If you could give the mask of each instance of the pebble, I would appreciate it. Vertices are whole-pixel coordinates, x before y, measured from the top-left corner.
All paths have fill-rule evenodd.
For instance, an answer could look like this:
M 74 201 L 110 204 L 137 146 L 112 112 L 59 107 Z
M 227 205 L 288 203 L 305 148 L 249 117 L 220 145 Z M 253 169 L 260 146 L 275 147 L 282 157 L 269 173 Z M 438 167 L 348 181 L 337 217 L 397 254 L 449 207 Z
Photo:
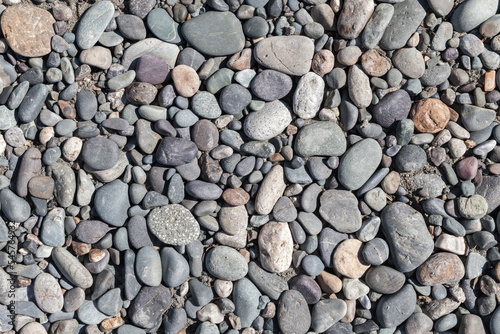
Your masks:
M 259 298 L 261 295 L 257 288 L 250 280 L 246 278 L 242 278 L 235 283 L 233 291 L 233 300 L 235 307 L 234 313 L 240 318 L 242 328 L 243 327 L 250 327 L 255 319 L 258 317 L 260 312 L 259 307 Z
M 296 115 L 303 119 L 307 119 L 314 118 L 318 112 L 321 106 L 325 84 L 322 78 L 318 75 L 312 72 L 309 72 L 300 79 L 293 97 L 293 110 Z
M 463 263 L 457 255 L 449 253 L 442 252 L 433 255 L 420 266 L 417 270 L 417 279 L 421 284 L 434 286 L 440 284 L 451 284 L 454 282 L 460 281 L 465 275 L 465 269 Z
M 392 61 L 395 67 L 404 75 L 413 79 L 417 79 L 423 76 L 425 72 L 425 63 L 421 53 L 415 48 L 404 48 L 395 52 L 393 56 Z
M 314 44 L 312 40 L 304 36 L 273 36 L 275 37 L 266 38 L 259 42 L 254 49 L 254 56 L 257 62 L 263 66 L 289 75 L 301 76 L 309 72 L 314 52 Z M 295 46 L 300 45 L 300 48 Z
M 366 264 L 361 254 L 362 242 L 356 239 L 350 239 L 344 241 L 340 243 L 334 252 L 333 256 L 333 260 L 334 268 L 342 275 L 349 278 L 361 278 L 370 267 L 370 265 Z
M 148 216 L 147 223 L 150 230 L 159 240 L 167 244 L 178 246 L 189 244 L 197 238 L 200 232 L 198 223 L 189 211 L 189 210 L 178 204 L 169 204 L 169 205 L 153 209 Z
M 359 108 L 364 108 L 368 107 L 371 103 L 372 96 L 371 95 L 371 89 L 369 79 L 367 75 L 357 66 L 351 66 L 348 73 L 348 80 L 347 80 L 349 95 L 355 105 Z
M 128 195 L 128 185 L 119 180 L 115 180 L 97 189 L 94 200 L 95 209 L 100 218 L 105 222 L 113 226 L 123 226 L 128 217 L 127 211 L 130 206 Z M 110 206 L 111 202 L 113 206 Z
M 203 54 L 211 56 L 222 56 L 231 55 L 242 50 L 244 46 L 244 36 L 242 27 L 240 22 L 232 12 L 219 12 L 211 11 L 185 22 L 181 28 L 182 34 L 187 41 L 197 50 Z M 212 22 L 217 22 L 217 25 L 213 25 Z
M 113 18 L 114 10 L 113 2 L 107 1 L 101 1 L 91 6 L 83 15 L 78 25 L 76 33 L 76 44 L 82 49 L 88 49 L 95 45 L 105 30 L 109 22 Z
M 278 135 L 285 130 L 292 120 L 290 107 L 278 100 L 272 102 L 266 103 L 263 108 L 248 115 L 245 119 L 243 126 L 245 134 L 250 138 L 254 140 L 268 140 Z
M 232 281 L 236 281 L 244 277 L 248 272 L 248 266 L 246 260 L 242 255 L 232 248 L 224 246 L 219 246 L 214 248 L 207 254 L 206 263 L 207 270 L 216 277 L 225 280 Z
M 382 151 L 378 143 L 373 139 L 364 139 L 348 149 L 341 159 L 338 171 L 338 180 L 343 186 L 350 190 L 357 190 L 372 176 L 379 164 L 382 158 Z
M 362 223 L 360 211 L 358 209 L 358 201 L 352 193 L 342 190 L 328 190 L 323 193 L 320 198 L 320 206 L 319 210 L 321 217 L 339 232 L 344 233 L 353 233 L 360 229 Z
M 173 18 L 169 15 L 167 11 L 162 8 L 157 8 L 152 10 L 151 10 L 147 16 L 147 20 L 146 22 L 149 29 L 156 37 L 166 42 L 176 44 L 181 42 L 182 40 L 179 24 L 173 20 Z
M 198 75 L 194 69 L 186 65 L 178 65 L 174 68 L 173 68 L 171 73 L 173 82 L 177 92 L 182 96 L 187 97 L 191 97 L 197 93 L 200 85 L 200 81 Z
M 416 128 L 421 132 L 426 133 L 436 133 L 442 131 L 446 126 L 450 118 L 450 112 L 448 107 L 444 103 L 437 99 L 430 98 L 428 99 L 422 100 L 413 106 L 411 111 L 410 116 L 414 123 Z
M 384 128 L 390 128 L 394 126 L 396 122 L 407 118 L 411 108 L 411 101 L 410 97 L 406 91 L 402 90 L 395 90 L 397 91 L 388 94 L 373 108 L 372 113 L 374 120 Z
M 362 33 L 361 38 L 363 44 L 366 48 L 371 49 L 375 48 L 378 44 L 382 38 L 387 27 L 391 21 L 394 13 L 394 8 L 392 4 L 386 3 L 381 3 L 376 6 L 373 13 L 371 18 L 367 23 Z
M 407 205 L 402 203 L 394 203 L 389 205 L 382 211 L 381 220 L 381 226 L 389 244 L 391 257 L 397 269 L 403 272 L 408 272 L 415 269 L 419 266 L 431 255 L 434 245 L 430 235 L 427 230 L 422 215 Z M 406 225 L 404 235 L 399 232 L 402 231 L 402 224 Z M 413 221 L 411 225 L 407 225 L 409 221 Z
M 259 233 L 258 241 L 260 252 L 260 261 L 264 269 L 276 273 L 280 273 L 286 270 L 290 265 L 292 260 L 293 246 L 293 241 L 291 233 L 287 223 L 283 223 L 272 221 L 265 224 L 261 229 Z
M 292 87 L 292 79 L 287 75 L 278 71 L 272 70 L 265 70 L 260 73 L 256 75 L 252 81 L 250 86 L 253 93 L 256 97 L 265 101 L 273 101 L 281 99 L 287 95 L 291 91 Z
M 290 334 L 294 333 L 299 334 L 306 334 L 311 324 L 311 315 L 306 301 L 300 292 L 294 290 L 284 291 L 280 297 L 277 310 L 277 317 L 279 328 L 284 334 Z M 298 322 L 293 319 L 302 319 Z
M 376 313 L 381 325 L 384 327 L 395 327 L 399 325 L 409 318 L 413 312 L 413 309 L 404 307 L 404 305 L 413 305 L 416 301 L 416 295 L 415 291 L 411 285 L 407 284 L 396 293 L 382 298 L 378 303 Z
M 485 21 L 496 13 L 497 8 L 498 4 L 494 1 L 490 0 L 484 1 L 470 0 L 462 4 L 456 9 L 451 18 L 451 22 L 456 30 L 460 32 L 466 32 L 470 31 L 479 26 Z
M 347 307 L 346 303 L 342 300 L 338 299 L 326 299 L 317 303 L 313 308 L 311 314 L 311 322 L 312 326 L 315 331 L 320 333 L 324 332 L 335 324 L 343 318 L 347 312 Z
M 162 279 L 162 268 L 160 255 L 156 249 L 151 246 L 146 246 L 139 249 L 136 255 L 135 264 L 135 269 L 136 275 L 139 281 L 143 284 L 149 286 L 160 286 Z
M 347 143 L 340 127 L 332 122 L 315 122 L 315 123 L 307 125 L 301 128 L 297 135 L 295 146 L 295 150 L 297 154 L 303 157 L 318 156 L 340 156 L 345 152 Z
M 51 38 L 55 35 L 53 25 L 55 21 L 52 15 L 44 9 L 29 5 L 25 4 L 17 6 L 10 6 L 3 12 L 1 26 L 2 32 L 6 39 L 9 46 L 12 50 L 20 55 L 27 57 L 40 57 L 49 54 L 51 50 Z
M 410 0 L 412 1 L 400 2 L 393 4 L 394 9 L 394 13 L 380 41 L 379 45 L 386 50 L 392 50 L 399 49 L 405 46 L 406 43 L 411 36 L 416 30 L 426 15 L 427 4 L 416 0 Z

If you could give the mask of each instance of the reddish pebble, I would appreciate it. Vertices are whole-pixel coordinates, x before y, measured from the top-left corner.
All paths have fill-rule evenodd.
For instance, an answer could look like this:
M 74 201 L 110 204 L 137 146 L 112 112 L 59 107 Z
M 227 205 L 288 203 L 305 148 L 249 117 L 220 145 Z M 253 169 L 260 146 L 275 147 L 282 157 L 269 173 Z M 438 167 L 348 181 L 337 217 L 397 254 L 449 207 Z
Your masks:
M 364 53 L 361 58 L 361 64 L 363 69 L 367 74 L 371 76 L 380 77 L 386 74 L 391 68 L 391 64 L 389 60 L 385 57 L 377 52 L 377 51 L 372 49 Z
M 496 86 L 496 72 L 494 71 L 488 71 L 490 72 L 486 72 L 484 78 L 484 90 L 485 92 L 489 92 L 494 90 Z
M 312 71 L 320 76 L 322 76 L 332 71 L 335 63 L 335 58 L 332 52 L 328 50 L 321 50 L 315 54 L 312 63 Z
M 458 176 L 463 180 L 471 180 L 476 176 L 478 168 L 478 162 L 477 158 L 472 156 L 464 159 L 458 162 L 456 166 L 456 171 Z
M 142 82 L 146 82 L 154 85 L 163 83 L 166 79 L 168 75 L 169 71 L 169 67 L 166 60 L 162 58 L 151 55 L 145 55 L 139 58 L 136 68 L 136 80 Z
M 224 191 L 223 195 L 222 195 L 225 202 L 231 205 L 236 206 L 244 205 L 249 201 L 250 197 L 250 196 L 244 189 L 240 188 L 235 188 L 237 189 L 228 189 Z

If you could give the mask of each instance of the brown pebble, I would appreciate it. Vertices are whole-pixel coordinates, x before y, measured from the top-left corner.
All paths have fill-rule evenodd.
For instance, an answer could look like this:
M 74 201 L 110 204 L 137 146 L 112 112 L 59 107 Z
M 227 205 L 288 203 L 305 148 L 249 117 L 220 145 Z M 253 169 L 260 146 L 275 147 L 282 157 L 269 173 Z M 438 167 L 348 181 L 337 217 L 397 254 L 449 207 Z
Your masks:
M 77 256 L 82 255 L 88 254 L 91 249 L 91 245 L 89 244 L 80 242 L 72 241 L 71 244 L 73 250 Z
M 196 71 L 192 68 L 186 65 L 177 65 L 172 71 L 171 73 L 175 88 L 180 95 L 187 98 L 192 97 L 198 90 L 200 86 L 200 80 L 198 75 Z
M 317 280 L 323 292 L 330 294 L 335 294 L 341 291 L 342 289 L 342 281 L 335 275 L 324 271 L 319 275 L 317 276 Z
M 422 264 L 417 270 L 416 276 L 419 282 L 424 285 L 431 286 L 442 284 L 450 284 L 463 278 L 465 274 L 465 269 L 463 263 L 457 255 L 455 254 L 445 252 L 441 252 L 433 255 Z
M 342 242 L 336 249 L 334 253 L 333 258 L 334 268 L 343 276 L 350 278 L 361 278 L 364 274 L 370 267 L 363 259 L 361 252 L 363 246 L 362 242 L 356 239 L 349 239 Z
M 274 154 L 268 159 L 269 161 L 274 162 L 284 161 L 285 159 L 280 153 L 276 153 Z
M 321 4 L 317 4 L 311 8 L 311 16 L 314 21 L 322 25 L 325 31 L 329 31 L 334 30 L 334 18 L 335 14 L 331 6 L 325 3 Z
M 51 40 L 55 33 L 52 25 L 56 22 L 52 15 L 46 10 L 30 5 L 19 4 L 19 5 L 10 6 L 2 13 L 1 28 L 2 32 L 12 50 L 21 55 L 27 57 L 40 57 L 51 53 Z
M 227 189 L 223 192 L 222 196 L 225 202 L 229 204 L 230 205 L 237 206 L 244 205 L 249 202 L 250 196 L 244 189 L 240 188 L 236 188 L 234 189 Z
M 101 260 L 106 256 L 106 254 L 103 250 L 99 249 L 91 249 L 88 254 L 89 258 L 89 260 L 93 263 L 99 262 Z
M 28 189 L 30 194 L 35 197 L 44 199 L 48 199 L 52 197 L 55 183 L 51 177 L 47 176 L 39 176 L 31 179 L 28 184 Z
M 320 76 L 322 76 L 332 71 L 335 64 L 335 57 L 331 51 L 327 50 L 321 50 L 315 54 L 312 61 L 311 68 L 312 66 L 312 71 Z
M 484 78 L 484 91 L 487 92 L 493 91 L 496 87 L 496 72 L 492 70 L 493 71 L 486 72 Z
M 347 305 L 347 311 L 345 315 L 340 321 L 344 323 L 350 323 L 354 320 L 356 311 L 356 301 L 354 300 L 347 300 L 347 299 L 343 301 L 345 301 Z
M 123 319 L 119 316 L 117 316 L 115 317 L 103 320 L 101 324 L 101 329 L 105 332 L 109 332 L 124 325 L 125 323 Z
M 228 60 L 227 65 L 229 68 L 234 70 L 239 71 L 247 69 L 250 69 L 252 64 L 252 51 L 250 48 L 246 48 L 239 52 L 234 55 Z
M 367 51 L 362 55 L 361 60 L 361 64 L 363 69 L 367 74 L 371 76 L 380 77 L 386 74 L 391 68 L 391 64 L 389 60 L 378 52 L 372 49 Z
M 395 171 L 391 171 L 383 180 L 381 184 L 382 189 L 388 194 L 394 194 L 397 190 L 400 184 L 401 179 L 399 173 Z
M 261 314 L 263 318 L 268 318 L 266 319 L 273 318 L 274 318 L 276 311 L 276 306 L 273 302 L 269 302 L 264 309 Z
M 76 117 L 76 110 L 73 105 L 72 105 L 66 101 L 62 100 L 59 100 L 58 103 L 59 109 L 60 107 L 61 112 L 65 118 L 70 119 L 75 119 Z
M 441 101 L 434 98 L 429 98 L 421 101 L 413 105 L 410 115 L 411 119 L 412 119 L 417 130 L 423 133 L 436 133 L 444 129 L 450 119 L 450 108 Z
M 489 164 L 488 169 L 491 174 L 497 175 L 500 175 L 500 163 L 496 163 L 494 164 L 490 165 Z

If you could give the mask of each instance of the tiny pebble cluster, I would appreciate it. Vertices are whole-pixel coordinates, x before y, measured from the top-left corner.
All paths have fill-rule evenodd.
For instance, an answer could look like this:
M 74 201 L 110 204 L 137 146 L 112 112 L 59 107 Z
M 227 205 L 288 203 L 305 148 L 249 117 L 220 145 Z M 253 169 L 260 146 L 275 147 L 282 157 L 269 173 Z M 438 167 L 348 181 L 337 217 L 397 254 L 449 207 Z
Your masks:
M 185 334 L 273 334 L 429 334 L 500 334 L 500 254 L 498 247 L 500 224 L 500 13 L 498 0 L 69 0 L 0 0 L 0 332 L 11 334 Z

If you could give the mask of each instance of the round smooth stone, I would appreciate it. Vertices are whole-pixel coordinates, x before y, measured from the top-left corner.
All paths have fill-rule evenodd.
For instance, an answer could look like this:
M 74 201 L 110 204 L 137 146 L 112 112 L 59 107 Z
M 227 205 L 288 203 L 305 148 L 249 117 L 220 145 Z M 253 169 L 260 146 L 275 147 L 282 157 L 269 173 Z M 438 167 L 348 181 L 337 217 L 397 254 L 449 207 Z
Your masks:
M 333 257 L 333 264 L 335 269 L 342 275 L 349 278 L 359 278 L 363 276 L 366 271 L 370 268 L 370 265 L 366 263 L 362 257 L 361 248 L 363 247 L 363 243 L 356 239 L 348 239 L 339 244 L 334 252 Z
M 363 249 L 362 254 L 364 260 L 368 263 L 376 266 L 380 265 L 386 261 L 389 257 L 389 248 L 387 244 L 383 239 L 379 238 L 374 238 L 366 243 Z
M 236 281 L 244 277 L 248 272 L 248 265 L 244 257 L 239 252 L 232 248 L 225 246 L 218 246 L 210 250 L 206 257 L 205 262 L 208 271 L 213 275 L 218 278 L 230 281 Z

